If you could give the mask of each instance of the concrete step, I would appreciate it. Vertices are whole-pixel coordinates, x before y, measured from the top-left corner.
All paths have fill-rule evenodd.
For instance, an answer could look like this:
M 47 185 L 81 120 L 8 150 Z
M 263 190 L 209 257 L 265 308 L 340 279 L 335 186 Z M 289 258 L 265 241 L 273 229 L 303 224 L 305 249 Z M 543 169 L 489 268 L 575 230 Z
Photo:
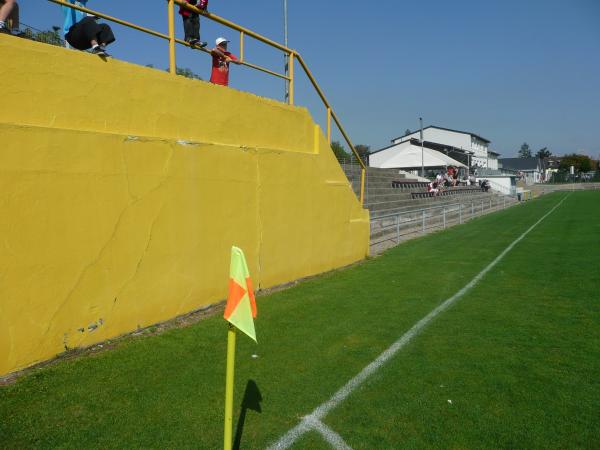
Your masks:
M 408 192 L 393 192 L 375 195 L 368 191 L 369 196 L 368 197 L 370 203 L 378 203 L 390 201 L 408 200 L 412 200 L 411 194 Z
M 416 199 L 409 202 L 403 203 L 396 206 L 392 203 L 387 207 L 384 205 L 378 205 L 372 209 L 370 208 L 372 219 L 393 214 L 405 213 L 408 211 L 412 211 L 426 208 L 441 207 L 459 204 L 463 205 L 463 210 L 470 209 L 472 205 L 474 211 L 481 210 L 482 201 L 484 209 L 489 208 L 490 198 L 492 201 L 492 205 L 503 203 L 503 200 L 494 195 L 484 194 L 472 198 L 462 197 L 457 198 L 453 197 L 437 197 L 422 199 Z

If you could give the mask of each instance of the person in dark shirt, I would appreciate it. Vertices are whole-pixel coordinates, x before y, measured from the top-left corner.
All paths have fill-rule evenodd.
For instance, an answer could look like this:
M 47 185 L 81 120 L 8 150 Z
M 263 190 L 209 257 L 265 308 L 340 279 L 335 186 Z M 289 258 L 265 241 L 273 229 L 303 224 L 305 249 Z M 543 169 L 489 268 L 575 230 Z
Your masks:
M 206 46 L 207 42 L 200 41 L 200 27 L 199 14 L 196 13 L 180 5 L 179 14 L 182 16 L 185 36 L 185 41 L 189 43 L 191 47 L 197 46 L 202 48 Z M 199 9 L 206 10 L 208 5 L 208 0 L 186 0 L 188 4 L 195 6 Z
M 114 42 L 115 38 L 111 28 L 106 24 L 100 24 L 96 21 L 100 18 L 94 16 L 88 16 L 71 26 L 65 37 L 68 43 L 74 48 L 80 50 L 86 50 L 91 49 L 93 53 L 102 56 L 110 56 L 106 50 L 106 46 Z

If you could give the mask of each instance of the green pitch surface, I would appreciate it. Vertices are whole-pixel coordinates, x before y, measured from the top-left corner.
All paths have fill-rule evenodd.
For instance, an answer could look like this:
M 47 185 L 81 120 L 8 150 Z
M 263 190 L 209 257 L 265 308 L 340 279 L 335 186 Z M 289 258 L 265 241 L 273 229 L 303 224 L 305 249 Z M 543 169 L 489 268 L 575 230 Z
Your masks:
M 381 256 L 346 270 L 322 276 L 284 291 L 258 298 L 257 345 L 242 336 L 238 337 L 234 429 L 239 448 L 263 448 L 272 445 L 328 400 L 424 317 L 467 285 L 519 237 L 564 199 L 563 203 L 526 235 L 471 288 L 424 326 L 408 343 L 319 419 L 319 427 L 298 435 L 291 448 L 331 449 L 326 437 L 340 448 L 367 449 L 408 448 L 600 448 L 600 192 L 554 194 L 394 248 Z M 225 359 L 227 324 L 219 315 L 184 329 L 174 329 L 156 336 L 125 340 L 115 349 L 37 370 L 10 386 L 0 388 L 0 443 L 3 448 L 59 447 L 64 448 L 219 448 L 222 444 Z

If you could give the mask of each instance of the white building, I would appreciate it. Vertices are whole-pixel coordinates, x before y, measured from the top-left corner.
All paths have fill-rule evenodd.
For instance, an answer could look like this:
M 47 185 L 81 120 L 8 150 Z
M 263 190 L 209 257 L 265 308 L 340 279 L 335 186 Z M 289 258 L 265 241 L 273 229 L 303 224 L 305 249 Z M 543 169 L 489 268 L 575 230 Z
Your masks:
M 490 150 L 489 145 L 491 141 L 473 133 L 434 126 L 428 126 L 423 129 L 423 141 L 442 145 L 446 147 L 451 147 L 465 151 L 471 154 L 470 166 L 477 166 L 492 169 L 498 169 L 498 158 L 499 154 Z M 416 131 L 400 137 L 392 139 L 392 144 L 397 144 L 414 139 L 420 139 L 420 130 Z
M 451 166 L 459 168 L 466 168 L 466 165 L 441 152 L 431 148 L 423 147 L 413 139 L 395 144 L 383 149 L 373 152 L 369 156 L 369 165 L 372 167 L 401 169 L 416 174 L 420 172 L 421 166 L 429 170 L 442 169 Z

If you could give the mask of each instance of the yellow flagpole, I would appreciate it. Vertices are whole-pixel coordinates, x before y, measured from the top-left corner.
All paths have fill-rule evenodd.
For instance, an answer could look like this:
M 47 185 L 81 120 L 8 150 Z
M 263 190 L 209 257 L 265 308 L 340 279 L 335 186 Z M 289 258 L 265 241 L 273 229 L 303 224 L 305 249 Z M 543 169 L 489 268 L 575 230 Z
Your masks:
M 235 358 L 236 336 L 236 330 L 233 325 L 229 324 L 228 334 L 227 357 L 226 379 L 225 400 L 225 417 L 224 440 L 224 450 L 232 450 L 233 423 L 233 408 L 234 386 L 234 370 Z

